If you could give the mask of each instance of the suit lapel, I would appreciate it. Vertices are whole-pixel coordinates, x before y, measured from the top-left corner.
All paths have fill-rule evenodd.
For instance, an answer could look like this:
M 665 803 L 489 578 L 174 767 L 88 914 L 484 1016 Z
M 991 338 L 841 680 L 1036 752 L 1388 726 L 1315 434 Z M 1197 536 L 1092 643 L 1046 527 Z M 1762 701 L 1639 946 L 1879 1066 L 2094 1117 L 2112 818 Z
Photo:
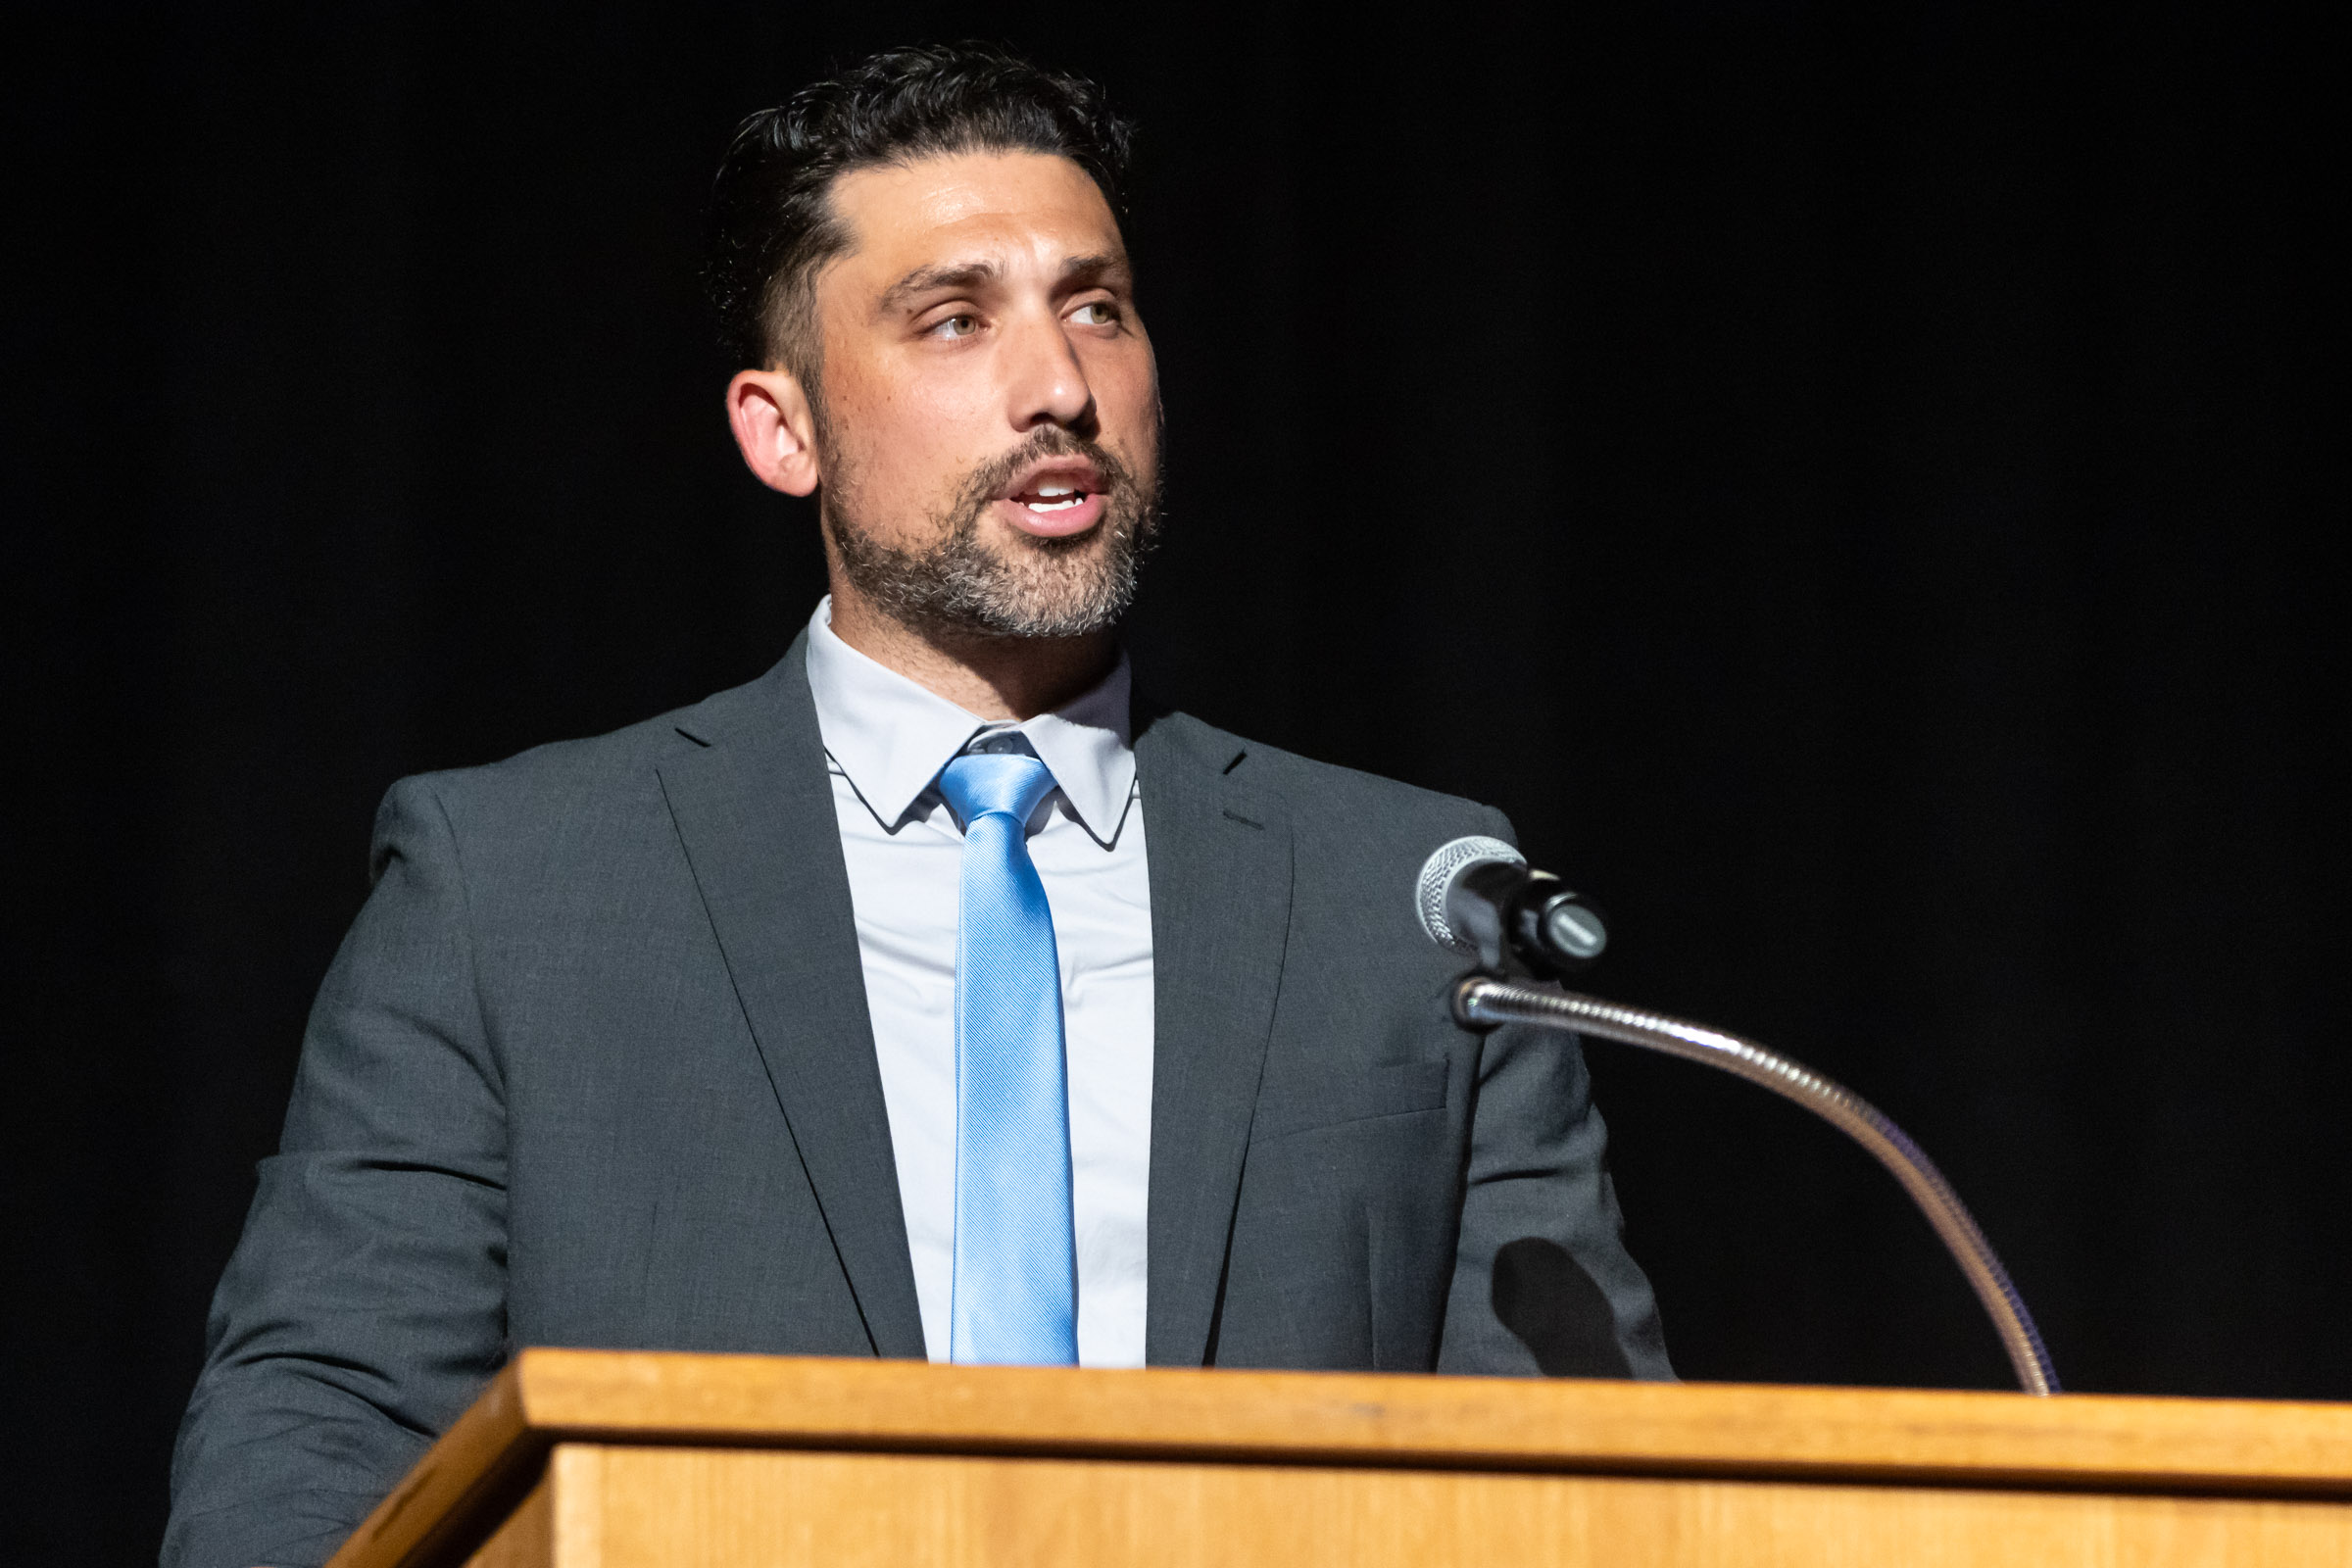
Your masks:
M 1201 1365 L 1206 1353 L 1257 1089 L 1281 976 L 1292 896 L 1291 830 L 1283 802 L 1237 783 L 1228 770 L 1240 752 L 1195 721 L 1175 715 L 1141 728 L 1135 751 L 1148 834 L 1154 968 L 1154 1061 L 1149 1187 L 1147 1361 L 1159 1365 Z
M 847 876 L 814 709 L 806 679 L 806 633 L 765 678 L 701 706 L 678 728 L 707 748 L 663 761 L 659 770 L 666 800 L 760 1056 L 877 1354 L 920 1358 L 925 1348 Z

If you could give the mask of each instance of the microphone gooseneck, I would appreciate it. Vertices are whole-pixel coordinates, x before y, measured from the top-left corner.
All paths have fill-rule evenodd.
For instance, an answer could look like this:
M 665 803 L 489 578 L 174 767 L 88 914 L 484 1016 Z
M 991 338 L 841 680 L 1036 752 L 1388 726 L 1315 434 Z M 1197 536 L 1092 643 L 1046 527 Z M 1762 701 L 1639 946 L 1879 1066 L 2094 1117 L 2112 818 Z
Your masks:
M 1415 906 L 1425 931 L 1444 948 L 1478 958 L 1484 971 L 1463 976 L 1453 991 L 1453 1012 L 1463 1026 L 1482 1029 L 1514 1023 L 1603 1038 L 1716 1067 L 1788 1099 L 1820 1116 L 1861 1145 L 1902 1185 L 1956 1261 L 1996 1329 L 2022 1390 L 2042 1396 L 2060 1392 L 2053 1363 L 2022 1297 L 1964 1203 L 1923 1150 L 1884 1113 L 1844 1087 L 1742 1036 L 1567 991 L 1554 984 L 1496 977 L 1505 967 L 1489 956 L 1512 948 L 1498 914 L 1491 932 L 1476 923 L 1478 908 L 1508 908 L 1463 885 L 1503 875 L 1488 867 L 1514 868 L 1523 880 L 1535 877 L 1512 847 L 1493 839 L 1454 840 L 1429 858 L 1416 885 Z

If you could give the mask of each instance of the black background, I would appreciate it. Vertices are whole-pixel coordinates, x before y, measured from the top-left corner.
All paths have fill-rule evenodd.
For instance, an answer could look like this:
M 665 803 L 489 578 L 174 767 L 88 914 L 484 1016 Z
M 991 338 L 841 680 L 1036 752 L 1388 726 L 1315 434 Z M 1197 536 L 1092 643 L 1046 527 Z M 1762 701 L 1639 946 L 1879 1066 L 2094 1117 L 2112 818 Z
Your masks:
M 1144 678 L 1167 698 L 1260 740 L 1503 805 L 1534 851 L 1612 909 L 1620 943 L 1591 988 L 1752 1033 L 1851 1083 L 1941 1161 L 2008 1260 L 2071 1386 L 2099 1390 L 2352 1398 L 2347 1216 L 2340 427 L 2326 212 L 2342 207 L 2318 44 L 2235 10 L 1689 5 L 1521 18 L 1470 6 L 1383 13 L 1268 1 L 1244 8 L 424 6 L 52 10 L 9 48 L 7 433 L 7 1179 L 9 1560 L 138 1561 L 159 1538 L 169 1439 L 199 1356 L 202 1313 L 279 1117 L 308 998 L 361 898 L 371 808 L 393 777 L 621 724 L 757 674 L 779 654 L 821 587 L 810 515 L 744 475 L 719 417 L 723 374 L 694 277 L 703 192 L 731 123 L 837 61 L 906 38 L 989 34 L 1101 75 L 1147 129 L 1133 230 L 1172 424 L 1172 532 L 1131 628 Z M 2006 1369 L 1972 1298 L 1891 1183 L 1832 1132 L 1743 1086 L 1600 1045 L 1592 1052 L 1632 1233 L 1688 1378 L 2000 1386 Z

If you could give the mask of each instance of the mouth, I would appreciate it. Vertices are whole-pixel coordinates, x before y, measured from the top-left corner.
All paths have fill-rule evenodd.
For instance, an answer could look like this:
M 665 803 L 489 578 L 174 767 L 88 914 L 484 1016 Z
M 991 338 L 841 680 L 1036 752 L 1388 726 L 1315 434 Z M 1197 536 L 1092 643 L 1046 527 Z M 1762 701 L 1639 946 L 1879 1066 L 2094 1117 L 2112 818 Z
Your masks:
M 1010 481 L 997 498 L 997 507 L 1013 526 L 1023 532 L 1042 538 L 1061 538 L 1083 533 L 1100 522 L 1104 507 L 1106 483 L 1094 465 L 1081 459 L 1058 458 L 1034 466 Z

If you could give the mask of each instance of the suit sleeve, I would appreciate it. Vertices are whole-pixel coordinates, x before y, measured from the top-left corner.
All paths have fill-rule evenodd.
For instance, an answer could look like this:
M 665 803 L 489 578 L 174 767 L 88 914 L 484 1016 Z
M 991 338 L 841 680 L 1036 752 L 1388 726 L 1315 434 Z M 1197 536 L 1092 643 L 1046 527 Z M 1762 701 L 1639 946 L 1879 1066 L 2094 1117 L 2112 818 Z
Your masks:
M 506 1143 L 502 1089 L 477 1002 L 465 882 L 452 825 L 428 779 L 396 784 L 379 811 L 372 857 L 376 884 L 324 981 L 309 1024 L 279 1153 L 261 1164 L 259 1189 L 209 1315 L 207 1357 L 176 1444 L 164 1568 L 297 1567 L 323 1562 L 505 1360 Z
M 1623 1221 L 1605 1164 L 1606 1129 L 1592 1102 L 1581 1044 L 1572 1037 L 1514 1025 L 1495 1030 L 1483 1041 L 1454 1269 L 1439 1355 L 1439 1372 L 1673 1379 L 1651 1287 L 1622 1244 Z M 1496 812 L 1488 831 L 1516 842 L 1506 819 Z

